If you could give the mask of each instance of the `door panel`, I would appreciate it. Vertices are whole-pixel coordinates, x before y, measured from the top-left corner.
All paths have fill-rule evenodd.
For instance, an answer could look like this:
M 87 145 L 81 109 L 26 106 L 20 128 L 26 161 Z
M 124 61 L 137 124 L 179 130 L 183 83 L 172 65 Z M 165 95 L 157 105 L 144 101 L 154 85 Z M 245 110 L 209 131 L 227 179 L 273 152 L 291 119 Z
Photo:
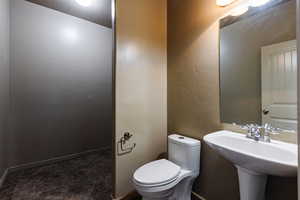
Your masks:
M 263 108 L 262 117 L 262 123 L 270 123 L 276 127 L 292 130 L 296 130 L 297 126 L 297 51 L 296 40 L 295 40 L 285 42 L 268 46 L 262 47 L 262 110 Z

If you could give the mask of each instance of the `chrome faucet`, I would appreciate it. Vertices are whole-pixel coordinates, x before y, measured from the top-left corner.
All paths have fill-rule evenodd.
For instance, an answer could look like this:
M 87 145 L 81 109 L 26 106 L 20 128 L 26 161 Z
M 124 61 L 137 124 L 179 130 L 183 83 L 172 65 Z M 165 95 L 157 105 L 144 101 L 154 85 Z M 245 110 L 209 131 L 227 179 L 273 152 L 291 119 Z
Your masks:
M 260 141 L 262 137 L 263 131 L 259 125 L 255 124 L 246 124 L 248 125 L 240 126 L 240 127 L 245 130 L 247 130 L 247 132 L 246 137 L 252 139 L 254 139 L 256 141 Z
M 246 137 L 252 139 L 253 139 L 256 141 L 260 141 L 267 142 L 267 143 L 271 142 L 271 134 L 279 134 L 283 132 L 285 132 L 285 130 L 279 128 L 275 128 L 271 126 L 272 125 L 267 123 L 262 126 L 255 124 L 249 124 L 241 126 L 239 127 L 247 131 Z M 236 125 L 235 123 L 234 125 Z

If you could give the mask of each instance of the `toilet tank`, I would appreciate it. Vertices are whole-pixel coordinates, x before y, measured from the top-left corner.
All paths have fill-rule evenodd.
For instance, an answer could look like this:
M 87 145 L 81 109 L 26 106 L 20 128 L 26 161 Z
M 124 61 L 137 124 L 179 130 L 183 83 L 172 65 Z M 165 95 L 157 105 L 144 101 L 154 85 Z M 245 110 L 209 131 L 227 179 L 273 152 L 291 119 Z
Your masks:
M 187 137 L 175 134 L 168 136 L 168 154 L 169 160 L 180 166 L 181 168 L 199 173 L 200 167 L 200 156 L 201 144 L 199 140 L 194 139 Z

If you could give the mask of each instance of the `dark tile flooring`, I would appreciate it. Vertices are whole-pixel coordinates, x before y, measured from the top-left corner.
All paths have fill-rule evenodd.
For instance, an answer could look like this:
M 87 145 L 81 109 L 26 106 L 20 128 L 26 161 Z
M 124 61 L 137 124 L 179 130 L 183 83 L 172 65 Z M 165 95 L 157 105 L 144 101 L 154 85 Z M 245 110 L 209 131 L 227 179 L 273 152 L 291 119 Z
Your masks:
M 3 186 L 0 191 L 0 200 L 107 200 L 111 199 L 112 187 L 112 171 L 113 165 L 112 161 L 111 150 L 101 150 L 101 151 L 70 160 L 46 166 L 19 171 L 9 174 Z

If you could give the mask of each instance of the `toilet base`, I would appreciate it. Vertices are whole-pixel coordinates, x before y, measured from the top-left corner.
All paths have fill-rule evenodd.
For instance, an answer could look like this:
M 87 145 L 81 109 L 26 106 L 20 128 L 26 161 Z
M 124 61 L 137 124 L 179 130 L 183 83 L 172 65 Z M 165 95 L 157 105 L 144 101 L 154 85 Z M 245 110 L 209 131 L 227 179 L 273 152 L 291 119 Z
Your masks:
M 149 192 L 141 191 L 137 189 L 138 193 L 143 197 L 142 200 L 170 200 L 170 199 L 174 193 L 174 188 L 170 188 L 170 189 L 158 192 Z
M 195 179 L 195 177 L 187 177 L 179 182 L 177 185 L 170 189 L 165 191 L 151 193 L 138 191 L 141 196 L 143 197 L 142 200 L 191 200 L 191 198 L 192 186 Z
M 175 187 L 175 188 L 174 192 L 172 196 L 169 200 L 191 200 L 191 196 L 193 183 L 195 179 L 195 177 L 188 177 L 184 179 Z

